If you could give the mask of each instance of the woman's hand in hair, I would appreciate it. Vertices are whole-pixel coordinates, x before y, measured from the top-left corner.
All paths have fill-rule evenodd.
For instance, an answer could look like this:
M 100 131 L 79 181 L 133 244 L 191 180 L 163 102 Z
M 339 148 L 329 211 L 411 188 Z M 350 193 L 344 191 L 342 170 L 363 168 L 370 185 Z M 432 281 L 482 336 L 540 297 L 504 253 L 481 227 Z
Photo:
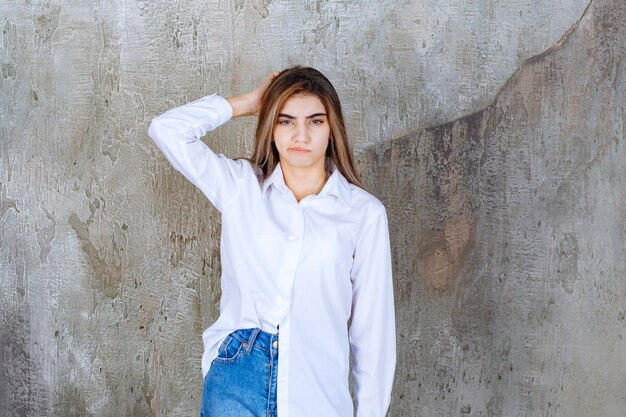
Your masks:
M 274 79 L 279 73 L 277 72 L 272 72 L 266 76 L 262 83 L 253 90 L 245 94 L 237 96 L 231 97 L 227 99 L 233 108 L 233 117 L 258 115 L 259 108 L 263 95 Z

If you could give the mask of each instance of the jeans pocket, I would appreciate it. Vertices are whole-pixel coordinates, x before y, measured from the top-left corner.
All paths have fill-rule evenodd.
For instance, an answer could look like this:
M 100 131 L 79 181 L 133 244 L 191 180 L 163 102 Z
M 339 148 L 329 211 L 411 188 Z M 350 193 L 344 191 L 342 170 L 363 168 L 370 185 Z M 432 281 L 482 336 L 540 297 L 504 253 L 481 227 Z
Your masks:
M 217 363 L 221 363 L 226 364 L 233 363 L 240 359 L 244 350 L 244 345 L 238 338 L 228 335 L 224 340 L 220 346 L 218 350 L 218 356 L 213 360 Z

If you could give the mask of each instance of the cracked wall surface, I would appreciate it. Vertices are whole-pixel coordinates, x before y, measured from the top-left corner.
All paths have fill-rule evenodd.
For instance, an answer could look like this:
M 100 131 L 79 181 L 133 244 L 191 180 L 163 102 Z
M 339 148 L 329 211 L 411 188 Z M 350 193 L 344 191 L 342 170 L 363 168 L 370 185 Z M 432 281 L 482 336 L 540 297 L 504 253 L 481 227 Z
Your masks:
M 298 63 L 316 66 L 333 80 L 341 97 L 358 164 L 368 188 L 387 205 L 393 249 L 398 331 L 398 367 L 390 416 L 624 416 L 626 375 L 626 152 L 624 142 L 626 9 L 622 0 L 570 0 L 539 5 L 529 0 L 343 2 L 190 1 L 8 1 L 0 7 L 0 416 L 196 416 L 201 393 L 201 331 L 217 317 L 219 306 L 219 216 L 202 195 L 168 165 L 146 134 L 150 118 L 168 108 L 209 93 L 236 94 L 251 88 L 268 71 Z M 250 154 L 254 119 L 233 121 L 207 137 L 210 146 L 233 157 Z

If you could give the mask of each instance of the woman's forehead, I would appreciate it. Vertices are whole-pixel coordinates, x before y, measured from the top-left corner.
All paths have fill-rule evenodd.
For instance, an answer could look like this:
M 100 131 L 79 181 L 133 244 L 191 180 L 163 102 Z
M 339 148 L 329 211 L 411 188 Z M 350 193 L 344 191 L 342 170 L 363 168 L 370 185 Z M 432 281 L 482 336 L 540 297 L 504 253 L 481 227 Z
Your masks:
M 308 93 L 298 93 L 288 98 L 283 104 L 280 109 L 280 113 L 290 113 L 288 114 L 303 112 L 301 113 L 311 114 L 317 112 L 326 112 L 325 106 L 319 97 L 316 95 Z

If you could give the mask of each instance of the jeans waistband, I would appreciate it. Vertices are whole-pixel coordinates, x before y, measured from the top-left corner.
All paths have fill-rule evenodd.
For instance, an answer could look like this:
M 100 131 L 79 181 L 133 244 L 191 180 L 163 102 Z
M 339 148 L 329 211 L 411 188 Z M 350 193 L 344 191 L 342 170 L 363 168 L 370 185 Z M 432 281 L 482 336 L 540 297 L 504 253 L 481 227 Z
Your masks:
M 238 339 L 241 343 L 246 343 L 245 349 L 248 354 L 254 346 L 268 352 L 277 350 L 278 346 L 278 334 L 272 334 L 264 331 L 258 328 L 252 328 L 248 329 L 240 329 L 233 332 L 231 336 Z

